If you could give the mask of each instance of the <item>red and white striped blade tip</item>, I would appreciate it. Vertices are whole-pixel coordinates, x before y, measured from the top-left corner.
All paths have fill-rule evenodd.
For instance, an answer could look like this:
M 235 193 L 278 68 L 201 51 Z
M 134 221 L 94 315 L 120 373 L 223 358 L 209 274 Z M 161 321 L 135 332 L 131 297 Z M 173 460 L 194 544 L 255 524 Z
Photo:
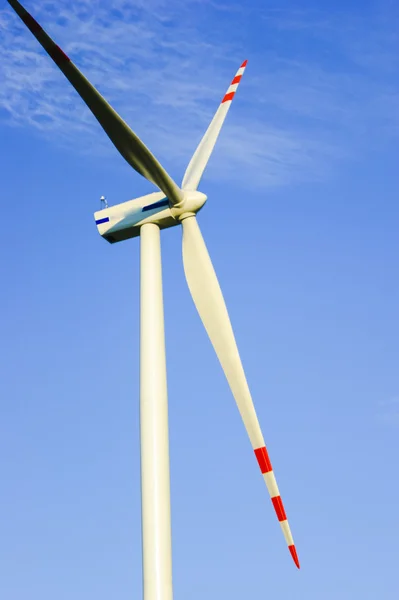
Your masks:
M 267 449 L 263 441 L 263 445 L 254 449 L 255 455 L 262 474 L 264 478 L 277 517 L 283 532 L 288 548 L 298 570 L 300 567 L 295 545 L 292 536 L 284 506 L 277 484 L 272 465 Z

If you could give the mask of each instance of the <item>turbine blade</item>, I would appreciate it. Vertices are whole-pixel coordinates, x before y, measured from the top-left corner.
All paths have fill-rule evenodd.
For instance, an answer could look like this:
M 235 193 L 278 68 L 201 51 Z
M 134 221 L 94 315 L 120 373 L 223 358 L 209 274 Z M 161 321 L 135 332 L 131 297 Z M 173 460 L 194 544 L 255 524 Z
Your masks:
M 84 101 L 98 121 L 114 145 L 130 166 L 163 191 L 169 200 L 171 204 L 178 204 L 183 198 L 182 192 L 146 146 L 83 75 L 64 52 L 59 48 L 36 21 L 17 0 L 8 0 L 8 2 L 72 85 Z
M 253 403 L 241 361 L 227 310 L 216 274 L 196 219 L 193 215 L 182 220 L 183 232 L 183 260 L 186 279 L 195 305 L 218 357 L 236 402 L 249 437 L 257 460 L 262 473 L 287 544 L 295 564 L 299 569 L 299 563 L 293 539 L 284 508 Z
M 219 135 L 221 129 L 240 81 L 247 65 L 246 59 L 239 68 L 228 89 L 206 132 L 200 142 L 185 172 L 182 183 L 182 189 L 189 190 L 197 190 L 199 183 L 210 157 Z

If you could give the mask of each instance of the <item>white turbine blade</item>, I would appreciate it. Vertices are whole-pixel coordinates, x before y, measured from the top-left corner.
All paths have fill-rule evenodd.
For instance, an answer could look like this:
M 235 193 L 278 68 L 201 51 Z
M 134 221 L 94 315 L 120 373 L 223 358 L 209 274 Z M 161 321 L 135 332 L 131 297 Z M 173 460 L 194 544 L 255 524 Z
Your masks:
M 17 0 L 7 0 L 18 15 L 66 77 L 90 109 L 114 145 L 127 162 L 139 173 L 162 190 L 172 204 L 178 204 L 183 198 L 182 192 L 146 146 L 83 75 L 64 52 L 57 46 L 36 21 L 23 7 Z
M 199 314 L 218 357 L 238 407 L 270 495 L 277 517 L 279 521 L 287 544 L 295 564 L 299 569 L 299 563 L 294 543 L 281 498 L 255 410 L 241 361 L 227 310 L 219 284 L 196 218 L 192 216 L 182 220 L 183 232 L 183 257 L 184 269 L 189 289 Z
M 197 190 L 200 180 L 205 169 L 214 147 L 236 91 L 247 64 L 246 59 L 239 68 L 228 89 L 206 132 L 199 144 L 185 172 L 182 183 L 182 189 L 187 190 Z

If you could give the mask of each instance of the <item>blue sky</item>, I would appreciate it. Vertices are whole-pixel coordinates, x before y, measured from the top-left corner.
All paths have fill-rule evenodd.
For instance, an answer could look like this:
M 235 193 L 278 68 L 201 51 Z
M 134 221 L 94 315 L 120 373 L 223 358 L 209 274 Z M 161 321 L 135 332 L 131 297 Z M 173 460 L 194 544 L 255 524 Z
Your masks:
M 182 268 L 180 231 L 175 228 L 162 233 L 169 393 L 175 598 L 305 598 L 309 600 L 392 600 L 397 597 L 399 483 L 397 475 L 399 427 L 398 227 L 399 223 L 397 154 L 399 115 L 397 4 L 388 0 L 361 2 L 237 2 L 171 0 L 32 2 L 25 5 L 143 139 L 177 182 L 238 66 L 247 58 L 249 64 L 200 188 L 210 197 L 199 219 L 225 295 L 248 378 L 294 536 L 302 568 L 298 573 L 290 558 L 229 389 L 189 296 Z M 123 161 L 77 95 L 4 1 L 0 6 L 0 147 L 2 182 L 1 338 L 0 503 L 1 596 L 10 600 L 97 599 L 141 597 L 141 569 L 138 398 L 139 250 L 137 240 L 110 246 L 99 237 L 92 219 L 102 193 L 114 204 L 154 190 Z

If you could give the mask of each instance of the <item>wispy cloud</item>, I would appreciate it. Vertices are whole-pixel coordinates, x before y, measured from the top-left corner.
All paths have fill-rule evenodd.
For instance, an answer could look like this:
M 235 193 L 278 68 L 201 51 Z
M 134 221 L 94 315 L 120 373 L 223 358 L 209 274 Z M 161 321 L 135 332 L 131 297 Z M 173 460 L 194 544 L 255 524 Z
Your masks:
M 39 5 L 26 1 L 27 7 L 99 90 L 172 172 L 182 172 L 239 63 L 246 56 L 245 47 L 252 48 L 251 30 L 256 25 L 271 41 L 257 45 L 245 78 L 245 91 L 240 91 L 209 170 L 209 176 L 231 178 L 245 169 L 246 177 L 256 186 L 277 185 L 324 177 L 337 161 L 358 152 L 367 136 L 379 141 L 399 131 L 398 86 L 391 70 L 397 58 L 398 41 L 387 19 L 380 18 L 377 26 L 366 18 L 359 24 L 357 15 L 336 20 L 322 12 L 313 14 L 288 10 L 242 11 L 241 4 L 193 0 L 112 0 L 70 0 L 66 3 L 47 0 Z M 31 35 L 8 7 L 0 11 L 0 116 L 8 125 L 30 127 L 60 143 L 85 151 L 109 152 L 113 151 L 95 120 Z M 239 34 L 232 36 L 227 33 L 239 22 Z M 288 43 L 284 47 L 291 50 L 278 51 L 284 38 Z M 281 41 L 273 45 L 273 37 Z

